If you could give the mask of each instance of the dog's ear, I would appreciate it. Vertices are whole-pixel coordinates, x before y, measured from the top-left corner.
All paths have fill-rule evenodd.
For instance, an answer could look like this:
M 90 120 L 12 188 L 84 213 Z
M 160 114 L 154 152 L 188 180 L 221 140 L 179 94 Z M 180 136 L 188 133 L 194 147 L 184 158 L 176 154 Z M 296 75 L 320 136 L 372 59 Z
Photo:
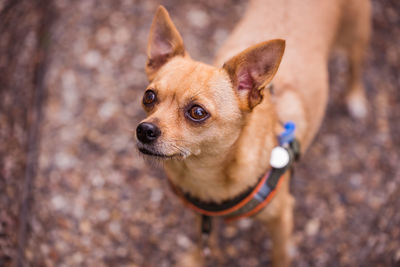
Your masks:
M 149 79 L 151 81 L 158 70 L 170 59 L 175 56 L 179 55 L 183 56 L 185 52 L 183 41 L 178 31 L 172 21 L 167 11 L 163 6 L 159 6 L 153 19 L 152 25 L 150 31 L 147 49 L 147 57 L 146 72 Z
M 229 75 L 240 102 L 240 108 L 247 111 L 251 110 L 262 101 L 263 95 L 262 89 L 271 81 L 277 71 L 283 55 L 285 47 L 285 41 L 280 39 L 275 39 L 255 45 L 247 49 L 235 56 L 225 63 L 223 67 Z

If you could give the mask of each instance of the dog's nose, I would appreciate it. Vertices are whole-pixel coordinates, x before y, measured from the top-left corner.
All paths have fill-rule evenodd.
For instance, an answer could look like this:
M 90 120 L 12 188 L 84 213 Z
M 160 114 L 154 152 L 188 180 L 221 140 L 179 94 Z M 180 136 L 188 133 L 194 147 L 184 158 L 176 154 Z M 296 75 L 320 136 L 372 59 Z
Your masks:
M 151 123 L 144 122 L 139 124 L 136 130 L 136 134 L 139 141 L 140 141 L 143 143 L 150 143 L 154 141 L 159 137 L 161 133 L 158 127 L 155 125 Z

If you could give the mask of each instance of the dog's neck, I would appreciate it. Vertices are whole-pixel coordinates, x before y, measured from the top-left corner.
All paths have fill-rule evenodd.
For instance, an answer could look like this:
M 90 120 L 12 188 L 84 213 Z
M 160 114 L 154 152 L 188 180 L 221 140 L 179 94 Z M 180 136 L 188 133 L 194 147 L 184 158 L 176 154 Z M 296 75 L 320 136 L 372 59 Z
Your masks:
M 218 151 L 203 151 L 199 156 L 191 156 L 183 160 L 170 160 L 165 163 L 165 168 L 168 176 L 172 183 L 179 187 L 185 192 L 204 201 L 211 201 L 218 202 L 235 197 L 250 187 L 255 185 L 260 177 L 268 170 L 270 153 L 272 149 L 276 144 L 276 133 L 277 117 L 272 104 L 268 93 L 266 93 L 267 97 L 251 112 L 243 116 L 243 128 L 234 141 L 230 144 Z

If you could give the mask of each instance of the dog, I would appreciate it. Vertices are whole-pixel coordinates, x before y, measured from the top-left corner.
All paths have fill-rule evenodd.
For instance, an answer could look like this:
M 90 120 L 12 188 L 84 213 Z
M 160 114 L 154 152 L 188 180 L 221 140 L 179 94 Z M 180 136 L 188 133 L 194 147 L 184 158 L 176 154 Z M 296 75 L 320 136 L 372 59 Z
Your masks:
M 231 202 L 244 194 L 246 198 L 266 174 L 271 172 L 272 152 L 279 144 L 278 138 L 285 129 L 282 123 L 291 121 L 296 127 L 294 135 L 300 146 L 301 155 L 306 151 L 319 128 L 326 108 L 328 96 L 328 61 L 331 50 L 335 47 L 343 48 L 349 59 L 349 75 L 346 99 L 350 114 L 361 119 L 367 115 L 367 108 L 364 87 L 361 80 L 363 63 L 370 34 L 370 2 L 365 0 L 338 1 L 298 0 L 277 1 L 269 0 L 253 0 L 237 26 L 217 54 L 214 65 L 209 65 L 193 60 L 185 49 L 183 40 L 165 8 L 160 6 L 157 10 L 151 26 L 147 50 L 147 61 L 145 69 L 149 82 L 141 103 L 148 116 L 136 127 L 137 145 L 140 152 L 162 162 L 170 183 L 177 194 L 202 216 L 200 222 L 204 225 L 204 219 L 216 214 L 202 207 L 211 204 L 216 206 Z M 273 243 L 272 258 L 273 266 L 289 266 L 291 261 L 289 251 L 293 220 L 294 199 L 289 191 L 290 170 L 279 174 L 279 187 L 272 187 L 273 195 L 266 205 L 251 215 L 266 225 Z M 192 263 L 182 264 L 190 267 L 202 262 L 200 248 L 191 254 Z M 284 149 L 290 150 L 287 143 Z

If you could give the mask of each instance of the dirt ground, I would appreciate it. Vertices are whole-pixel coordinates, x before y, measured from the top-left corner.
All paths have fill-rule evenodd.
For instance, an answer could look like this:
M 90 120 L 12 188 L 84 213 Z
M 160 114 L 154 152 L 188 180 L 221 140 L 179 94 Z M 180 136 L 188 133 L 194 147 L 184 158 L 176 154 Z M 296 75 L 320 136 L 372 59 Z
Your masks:
M 0 208 L 0 265 L 10 266 L 18 260 L 23 266 L 173 266 L 180 255 L 193 245 L 196 231 L 192 212 L 185 209 L 170 191 L 160 166 L 147 165 L 135 149 L 134 129 L 144 115 L 139 103 L 147 81 L 144 72 L 146 40 L 152 17 L 159 2 L 132 0 L 98 1 L 93 0 L 77 1 L 55 0 L 53 7 L 51 25 L 41 25 L 52 34 L 45 59 L 44 94 L 35 97 L 42 99 L 37 105 L 42 111 L 36 135 L 29 141 L 29 134 L 24 134 L 25 125 L 20 130 L 0 132 L 2 158 L 0 184 Z M 400 266 L 400 157 L 400 2 L 396 0 L 373 0 L 373 34 L 364 77 L 369 104 L 369 116 L 364 122 L 352 119 L 346 110 L 343 99 L 346 80 L 347 62 L 340 54 L 333 55 L 330 66 L 331 93 L 325 120 L 318 135 L 310 149 L 297 166 L 292 186 L 296 200 L 294 241 L 296 247 L 293 266 Z M 246 5 L 244 0 L 198 1 L 161 1 L 169 11 L 183 37 L 186 47 L 193 58 L 210 63 L 215 53 L 240 17 Z M 212 258 L 207 266 L 264 266 L 270 262 L 269 252 L 271 245 L 267 234 L 260 224 L 249 220 L 220 226 L 220 240 L 224 253 L 224 262 L 218 263 Z M 38 147 L 37 163 L 33 177 L 23 170 L 30 166 L 29 156 L 24 156 L 24 147 L 32 142 Z M 7 146 L 2 137 L 20 133 L 21 137 Z M 22 100 L 18 105 L 28 117 L 33 113 Z M 28 208 L 24 208 L 23 192 L 30 192 Z M 3 113 L 0 121 L 4 127 L 10 127 Z M 24 174 L 30 182 L 24 189 Z M 35 98 L 28 92 L 18 96 Z M 36 21 L 34 16 L 26 11 L 28 18 Z M 23 40 L 29 41 L 29 33 Z M 27 232 L 21 231 L 24 224 Z

